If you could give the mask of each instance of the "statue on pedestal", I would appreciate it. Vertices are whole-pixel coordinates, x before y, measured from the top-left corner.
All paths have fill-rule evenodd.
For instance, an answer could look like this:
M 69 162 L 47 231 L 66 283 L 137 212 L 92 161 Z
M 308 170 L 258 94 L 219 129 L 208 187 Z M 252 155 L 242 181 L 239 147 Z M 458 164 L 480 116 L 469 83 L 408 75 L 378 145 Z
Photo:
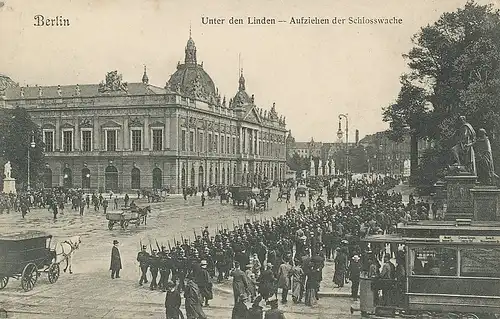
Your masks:
M 474 144 L 474 148 L 476 156 L 477 162 L 477 168 L 478 182 L 482 185 L 495 185 L 497 180 L 499 179 L 499 176 L 495 173 L 490 142 L 485 129 L 481 128 L 478 132 L 476 141 Z
M 460 168 L 461 172 L 466 172 L 473 175 L 476 175 L 476 160 L 473 145 L 476 140 L 476 134 L 474 129 L 471 124 L 467 123 L 465 116 L 460 116 L 461 127 L 456 131 L 457 143 L 451 148 L 453 163 L 452 167 L 456 168 Z
M 4 169 L 5 179 L 9 179 L 13 178 L 11 176 L 11 171 L 12 169 L 10 161 L 9 161 L 4 165 Z

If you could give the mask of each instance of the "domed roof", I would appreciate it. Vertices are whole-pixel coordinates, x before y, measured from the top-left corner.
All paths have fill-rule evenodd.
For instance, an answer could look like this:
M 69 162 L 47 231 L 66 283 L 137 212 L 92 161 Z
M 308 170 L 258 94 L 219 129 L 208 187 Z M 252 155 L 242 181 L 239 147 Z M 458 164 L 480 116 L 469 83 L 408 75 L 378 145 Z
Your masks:
M 216 102 L 218 99 L 218 93 L 216 90 L 214 82 L 203 68 L 203 64 L 197 64 L 196 49 L 194 41 L 190 36 L 185 49 L 185 59 L 184 64 L 179 63 L 176 72 L 172 74 L 167 83 L 167 87 L 173 91 L 195 98 L 212 102 Z
M 14 82 L 11 78 L 5 75 L 1 74 L 0 75 L 0 91 L 3 91 L 8 88 L 17 87 L 18 85 L 18 84 Z

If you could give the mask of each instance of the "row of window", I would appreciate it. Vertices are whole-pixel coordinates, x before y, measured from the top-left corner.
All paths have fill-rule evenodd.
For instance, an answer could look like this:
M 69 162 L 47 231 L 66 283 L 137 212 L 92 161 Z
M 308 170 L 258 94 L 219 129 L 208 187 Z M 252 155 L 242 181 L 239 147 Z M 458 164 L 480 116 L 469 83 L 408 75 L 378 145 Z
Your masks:
M 496 247 L 466 248 L 459 249 L 455 248 L 429 247 L 423 248 L 415 248 L 411 250 L 410 266 L 413 275 L 438 276 L 486 277 L 491 277 L 500 278 L 500 269 L 498 266 L 498 260 L 500 260 L 500 248 Z
M 188 141 L 186 129 L 181 131 L 181 140 L 180 142 L 182 151 L 214 152 L 218 153 L 235 154 L 239 153 L 240 138 L 234 136 L 212 135 L 212 133 L 208 133 L 208 137 L 205 141 L 205 136 L 203 132 L 198 132 L 197 139 L 195 139 L 195 131 L 189 131 L 189 141 Z M 278 157 L 284 154 L 285 148 L 284 144 L 277 145 L 271 142 L 259 141 L 255 138 L 249 138 L 249 147 L 247 148 L 245 143 L 243 142 L 242 151 L 244 153 L 252 154 L 270 156 L 276 156 Z
M 119 178 L 118 170 L 113 166 L 108 166 L 105 171 L 105 190 L 114 190 L 118 189 L 118 176 Z M 149 187 L 149 185 L 141 184 L 141 171 L 137 168 L 134 167 L 131 171 L 130 188 L 133 189 L 141 189 L 141 187 Z M 91 189 L 91 171 L 87 168 L 81 169 L 81 189 Z M 63 186 L 69 188 L 80 187 L 80 185 L 75 185 L 73 182 L 73 173 L 71 169 L 65 168 L 63 171 Z M 154 168 L 152 172 L 152 189 L 162 189 L 162 171 L 158 168 Z M 42 179 L 45 187 L 52 187 L 53 179 L 53 174 L 51 168 L 46 168 L 43 173 L 43 177 Z
M 107 151 L 117 151 L 118 130 L 109 129 L 104 131 L 104 149 Z M 63 130 L 62 133 L 61 149 L 65 152 L 70 152 L 75 150 L 74 143 L 74 130 Z M 82 129 L 80 134 L 81 140 L 81 151 L 90 151 L 94 150 L 93 145 L 93 133 L 91 129 Z M 143 150 L 143 130 L 130 130 L 130 139 L 132 151 L 139 151 Z M 43 139 L 45 146 L 45 152 L 55 152 L 55 134 L 54 130 L 43 130 Z M 159 151 L 163 149 L 163 129 L 152 129 L 152 151 Z

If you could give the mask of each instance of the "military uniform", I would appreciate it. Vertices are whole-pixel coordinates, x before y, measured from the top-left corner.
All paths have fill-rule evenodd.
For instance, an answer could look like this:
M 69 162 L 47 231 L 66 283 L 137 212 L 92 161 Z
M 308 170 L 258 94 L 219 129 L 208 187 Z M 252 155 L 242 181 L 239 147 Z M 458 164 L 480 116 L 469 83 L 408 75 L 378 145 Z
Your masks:
M 146 246 L 142 246 L 142 251 L 138 253 L 137 258 L 141 271 L 141 277 L 139 283 L 140 286 L 144 283 L 148 283 L 147 276 L 147 271 L 149 266 L 148 266 L 150 255 L 146 250 Z

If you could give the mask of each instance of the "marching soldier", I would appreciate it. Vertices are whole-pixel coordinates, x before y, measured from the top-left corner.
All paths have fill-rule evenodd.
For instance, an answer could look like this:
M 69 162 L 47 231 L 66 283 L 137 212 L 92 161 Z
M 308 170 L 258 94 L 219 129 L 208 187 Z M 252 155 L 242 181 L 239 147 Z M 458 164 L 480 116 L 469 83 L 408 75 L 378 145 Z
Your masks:
M 146 251 L 147 247 L 143 244 L 142 249 L 138 254 L 137 257 L 141 271 L 141 277 L 139 283 L 142 286 L 143 283 L 148 283 L 147 277 L 148 263 L 150 258 L 150 254 Z
M 150 289 L 153 290 L 157 288 L 158 286 L 157 280 L 158 270 L 159 258 L 157 255 L 157 250 L 153 249 L 151 255 L 149 259 L 150 260 L 149 264 L 149 268 L 152 278 L 150 286 Z
M 158 287 L 164 291 L 167 289 L 166 285 L 168 281 L 168 279 L 170 275 L 170 268 L 169 264 L 170 262 L 169 258 L 168 253 L 165 246 L 161 246 L 161 250 L 158 254 L 159 260 L 159 265 L 160 279 L 158 283 Z

